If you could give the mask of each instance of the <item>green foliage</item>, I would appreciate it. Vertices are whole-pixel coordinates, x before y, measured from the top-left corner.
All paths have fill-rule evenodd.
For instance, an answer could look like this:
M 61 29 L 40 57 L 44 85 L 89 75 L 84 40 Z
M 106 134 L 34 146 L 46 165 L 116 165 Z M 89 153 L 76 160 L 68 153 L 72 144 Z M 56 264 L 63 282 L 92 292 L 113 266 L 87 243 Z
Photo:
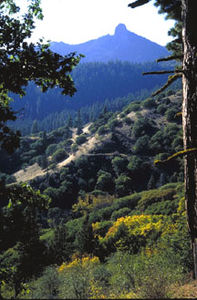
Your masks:
M 150 139 L 148 135 L 144 135 L 140 137 L 139 137 L 136 142 L 133 148 L 135 154 L 148 155 L 150 153 L 150 149 L 149 144 Z
M 120 156 L 115 156 L 112 160 L 112 166 L 116 174 L 119 175 L 125 171 L 126 169 L 126 165 L 127 167 L 128 162 L 126 158 L 118 157 Z
M 113 189 L 114 184 L 112 176 L 113 175 L 108 172 L 106 172 L 102 170 L 101 169 L 98 173 L 98 177 L 96 185 L 97 188 L 103 191 L 107 191 L 111 192 Z
M 57 147 L 57 144 L 51 144 L 47 147 L 46 151 L 46 155 L 48 155 L 48 156 L 53 154 L 57 149 L 58 145 Z
M 76 138 L 76 144 L 79 145 L 84 144 L 82 143 L 86 142 L 87 138 L 85 134 L 83 134 L 79 136 Z
M 127 252 L 125 252 L 117 251 L 115 254 L 111 255 L 107 261 L 106 268 L 110 274 L 109 281 L 111 290 L 115 293 L 117 294 L 121 294 L 127 293 L 132 289 L 134 289 L 135 285 L 134 257 L 132 256 Z
M 25 186 L 15 186 L 7 188 L 6 191 L 1 191 L 1 200 L 3 195 L 5 203 L 8 203 L 7 207 L 1 208 L 1 212 L 2 220 L 1 218 L 0 237 L 1 261 L 1 265 L 4 266 L 0 274 L 0 280 L 5 282 L 8 286 L 14 288 L 15 297 L 19 294 L 22 289 L 23 284 L 34 275 L 38 274 L 45 263 L 44 253 L 46 249 L 43 244 L 39 239 L 38 212 L 40 212 L 47 208 L 49 204 L 49 198 L 40 194 L 40 192 L 35 192 L 31 187 L 23 185 Z M 7 239 L 8 235 L 10 239 Z
M 132 182 L 131 178 L 127 176 L 124 174 L 120 174 L 120 176 L 115 179 L 115 190 L 117 194 L 117 195 L 121 197 L 122 196 L 128 195 L 132 190 Z
M 120 208 L 119 210 L 113 212 L 111 216 L 111 219 L 114 221 L 121 217 L 129 215 L 129 214 L 131 211 L 132 210 L 127 207 L 122 207 L 124 208 Z
M 143 102 L 143 107 L 147 109 L 153 108 L 156 107 L 156 103 L 154 99 L 153 98 L 149 98 L 144 101 Z
M 169 108 L 165 113 L 165 114 L 167 121 L 176 121 L 176 116 L 177 112 L 178 112 L 176 108 Z
M 103 125 L 99 127 L 97 131 L 98 136 L 99 135 L 103 135 L 107 133 L 108 133 L 109 130 L 107 126 L 105 125 Z
M 173 201 L 173 196 L 175 195 L 176 191 L 174 188 L 167 188 L 169 189 L 158 190 L 158 189 L 147 191 L 141 192 L 141 199 L 139 200 L 137 208 L 142 211 L 143 211 L 152 204 L 158 202 L 169 200 Z
M 67 158 L 68 156 L 65 150 L 63 149 L 59 149 L 55 151 L 52 155 L 52 160 L 55 162 L 59 162 Z
M 133 155 L 134 156 L 130 156 L 132 157 L 130 158 L 128 166 L 127 165 L 128 170 L 132 172 L 132 173 L 140 169 L 142 165 L 143 161 L 139 156 Z
M 148 257 L 142 254 L 141 256 L 136 257 L 135 262 L 133 267 L 135 271 L 135 285 L 138 290 L 139 295 L 141 298 L 152 299 L 162 299 L 170 297 L 170 286 L 174 283 L 179 283 L 180 280 L 183 279 L 183 272 L 175 253 L 167 250 L 167 251 L 152 255 Z
M 50 235 L 50 239 L 46 240 L 45 238 L 45 242 L 47 245 L 47 251 L 48 261 L 52 264 L 61 264 L 65 261 L 67 261 L 72 254 L 74 248 L 72 243 L 72 239 L 70 238 L 69 233 L 65 225 L 58 225 L 54 230 L 52 235 Z
M 63 94 L 73 95 L 76 90 L 74 86 L 73 81 L 69 73 L 72 71 L 73 67 L 77 65 L 81 56 L 76 57 L 74 53 L 64 57 L 50 51 L 48 44 L 44 44 L 41 40 L 35 45 L 32 43 L 27 44 L 26 39 L 31 37 L 33 30 L 35 27 L 35 18 L 42 19 L 42 14 L 40 6 L 40 1 L 36 0 L 31 0 L 27 6 L 26 11 L 19 20 L 18 15 L 20 11 L 20 7 L 16 5 L 14 1 L 3 1 L 0 8 L 1 12 L 1 18 L 2 38 L 0 42 L 1 52 L 1 100 L 0 106 L 1 118 L 0 122 L 1 136 L 1 147 L 5 149 L 10 153 L 19 145 L 19 132 L 14 133 L 5 123 L 9 120 L 15 120 L 16 118 L 15 114 L 10 107 L 10 100 L 8 96 L 11 92 L 23 96 L 25 95 L 25 88 L 28 84 L 29 81 L 34 81 L 37 86 L 40 86 L 43 92 L 57 85 L 61 88 Z M 38 131 L 34 125 L 33 132 Z
M 43 272 L 42 276 L 38 279 L 30 284 L 28 288 L 29 289 L 28 298 L 33 299 L 55 299 L 58 297 L 61 281 L 56 267 L 54 266 L 48 266 Z
M 164 115 L 164 113 L 165 113 L 167 109 L 167 105 L 165 104 L 161 104 L 157 106 L 157 110 L 156 110 L 158 114 Z
M 146 135 L 150 136 L 154 134 L 156 130 L 156 126 L 154 122 L 150 119 L 146 118 L 139 118 L 141 119 L 137 119 L 134 124 L 132 129 L 132 133 L 136 138 L 141 137 L 145 135 Z

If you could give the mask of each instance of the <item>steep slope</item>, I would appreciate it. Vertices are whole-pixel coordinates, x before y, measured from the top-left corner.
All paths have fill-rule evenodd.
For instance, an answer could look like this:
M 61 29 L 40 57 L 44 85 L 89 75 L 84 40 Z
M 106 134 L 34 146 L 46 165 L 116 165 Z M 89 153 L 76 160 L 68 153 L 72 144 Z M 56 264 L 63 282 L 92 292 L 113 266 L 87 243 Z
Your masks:
M 68 182 L 73 182 L 73 187 L 77 191 L 80 185 L 79 181 L 83 182 L 83 189 L 91 191 L 96 187 L 100 169 L 112 174 L 112 192 L 116 191 L 114 179 L 118 185 L 118 180 L 122 180 L 125 175 L 129 181 L 132 180 L 129 189 L 140 190 L 149 186 L 154 186 L 163 182 L 169 182 L 177 177 L 180 181 L 181 176 L 179 162 L 174 162 L 169 166 L 159 167 L 159 169 L 154 167 L 153 160 L 161 153 L 160 159 L 164 158 L 177 151 L 181 150 L 182 142 L 179 120 L 174 116 L 179 109 L 181 101 L 181 93 L 175 95 L 165 96 L 161 99 L 148 99 L 142 102 L 133 102 L 120 113 L 115 114 L 108 112 L 104 113 L 96 122 L 87 124 L 83 129 L 80 135 L 76 135 L 76 129 L 72 128 L 63 127 L 37 139 L 33 139 L 23 138 L 23 147 L 18 157 L 13 158 L 13 162 L 20 160 L 23 165 L 23 170 L 19 170 L 13 174 L 17 182 L 32 181 L 39 187 L 40 183 L 47 180 L 46 178 L 58 173 L 64 172 L 66 166 L 68 169 L 68 176 L 73 175 Z M 114 165 L 113 159 L 120 160 L 121 167 Z M 91 188 L 86 186 L 90 178 L 92 182 Z M 57 189 L 60 183 L 55 179 L 55 186 Z M 126 193 L 130 191 L 125 190 L 117 193 Z M 78 182 L 74 182 L 77 177 L 81 178 Z M 109 186 L 103 188 L 107 192 Z M 68 178 L 64 174 L 61 178 Z M 46 183 L 46 187 L 51 184 Z M 117 167 L 121 169 L 116 171 Z
M 89 41 L 84 43 L 75 45 L 71 45 L 61 42 L 51 42 L 51 50 L 60 54 L 63 55 L 67 54 L 71 52 L 75 52 L 80 53 L 86 55 L 82 62 L 104 62 L 120 60 L 140 63 L 144 62 L 153 61 L 158 58 L 168 55 L 168 51 L 163 47 L 147 39 L 137 35 L 135 33 L 128 31 L 124 24 L 120 24 L 116 27 L 114 35 L 107 35 L 94 40 Z

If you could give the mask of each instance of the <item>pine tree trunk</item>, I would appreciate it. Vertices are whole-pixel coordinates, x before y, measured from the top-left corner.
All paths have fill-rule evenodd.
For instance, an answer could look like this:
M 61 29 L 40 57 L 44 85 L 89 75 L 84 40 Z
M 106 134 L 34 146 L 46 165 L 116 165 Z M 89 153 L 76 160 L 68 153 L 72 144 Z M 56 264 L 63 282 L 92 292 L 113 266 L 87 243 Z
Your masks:
M 182 0 L 182 11 L 183 29 L 182 33 L 184 58 L 183 59 L 183 105 L 182 109 L 183 125 L 183 133 L 184 149 L 197 148 L 197 37 L 196 22 L 197 0 Z M 194 278 L 197 278 L 197 151 L 192 154 L 185 155 L 184 163 L 185 171 L 185 191 L 186 207 L 188 224 L 192 242 L 194 265 Z

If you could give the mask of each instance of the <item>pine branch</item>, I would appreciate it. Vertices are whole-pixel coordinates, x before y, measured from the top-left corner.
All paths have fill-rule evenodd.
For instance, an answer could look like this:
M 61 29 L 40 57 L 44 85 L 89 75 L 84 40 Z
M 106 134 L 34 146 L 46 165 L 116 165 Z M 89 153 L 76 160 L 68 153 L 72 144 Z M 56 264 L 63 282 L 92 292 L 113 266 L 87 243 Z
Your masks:
M 155 160 L 154 163 L 155 165 L 163 163 L 170 161 L 170 160 L 180 156 L 183 156 L 192 152 L 196 152 L 197 150 L 197 148 L 192 148 L 184 150 L 183 150 L 175 153 L 167 158 L 168 159 L 162 160 Z
M 171 74 L 175 73 L 175 70 L 164 70 L 162 71 L 158 71 L 144 72 L 141 74 L 146 75 L 154 75 L 154 74 L 158 75 L 167 74 Z
M 129 7 L 134 8 L 145 4 L 151 1 L 152 0 L 138 0 L 132 3 L 128 4 Z
M 157 95 L 163 91 L 175 81 L 179 78 L 183 76 L 181 75 L 183 74 L 179 73 L 172 76 L 169 76 L 167 83 L 162 87 L 154 93 L 153 92 L 152 96 L 156 96 Z
M 171 56 L 163 58 L 157 59 L 156 62 L 168 61 L 178 59 L 182 59 L 183 57 L 183 55 L 174 55 L 176 56 Z

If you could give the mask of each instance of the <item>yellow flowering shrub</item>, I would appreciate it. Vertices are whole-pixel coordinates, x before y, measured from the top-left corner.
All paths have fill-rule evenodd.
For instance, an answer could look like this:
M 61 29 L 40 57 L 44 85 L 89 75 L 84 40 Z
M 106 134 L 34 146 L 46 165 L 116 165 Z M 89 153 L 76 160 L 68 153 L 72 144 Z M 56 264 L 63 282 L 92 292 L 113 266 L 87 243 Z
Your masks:
M 106 238 L 110 237 L 111 236 L 115 236 L 116 232 L 117 232 L 120 225 L 124 223 L 128 229 L 128 232 L 133 235 L 141 235 L 145 236 L 149 233 L 154 230 L 158 232 L 162 230 L 163 226 L 163 221 L 164 217 L 159 215 L 133 215 L 135 216 L 130 216 L 122 217 L 116 220 L 113 225 L 108 231 L 105 237 Z
M 71 262 L 67 263 L 63 262 L 61 266 L 58 269 L 59 272 L 61 272 L 66 269 L 68 270 L 69 269 L 80 266 L 80 267 L 84 268 L 91 265 L 92 266 L 98 263 L 99 263 L 99 258 L 95 256 L 91 257 L 89 256 L 85 256 L 81 258 L 75 257 L 74 258 Z
M 96 236 L 99 240 L 103 240 L 102 239 L 106 234 L 108 230 L 113 224 L 113 222 L 111 221 L 101 221 L 103 222 L 98 222 L 92 223 L 92 227 L 94 235 L 95 238 Z

